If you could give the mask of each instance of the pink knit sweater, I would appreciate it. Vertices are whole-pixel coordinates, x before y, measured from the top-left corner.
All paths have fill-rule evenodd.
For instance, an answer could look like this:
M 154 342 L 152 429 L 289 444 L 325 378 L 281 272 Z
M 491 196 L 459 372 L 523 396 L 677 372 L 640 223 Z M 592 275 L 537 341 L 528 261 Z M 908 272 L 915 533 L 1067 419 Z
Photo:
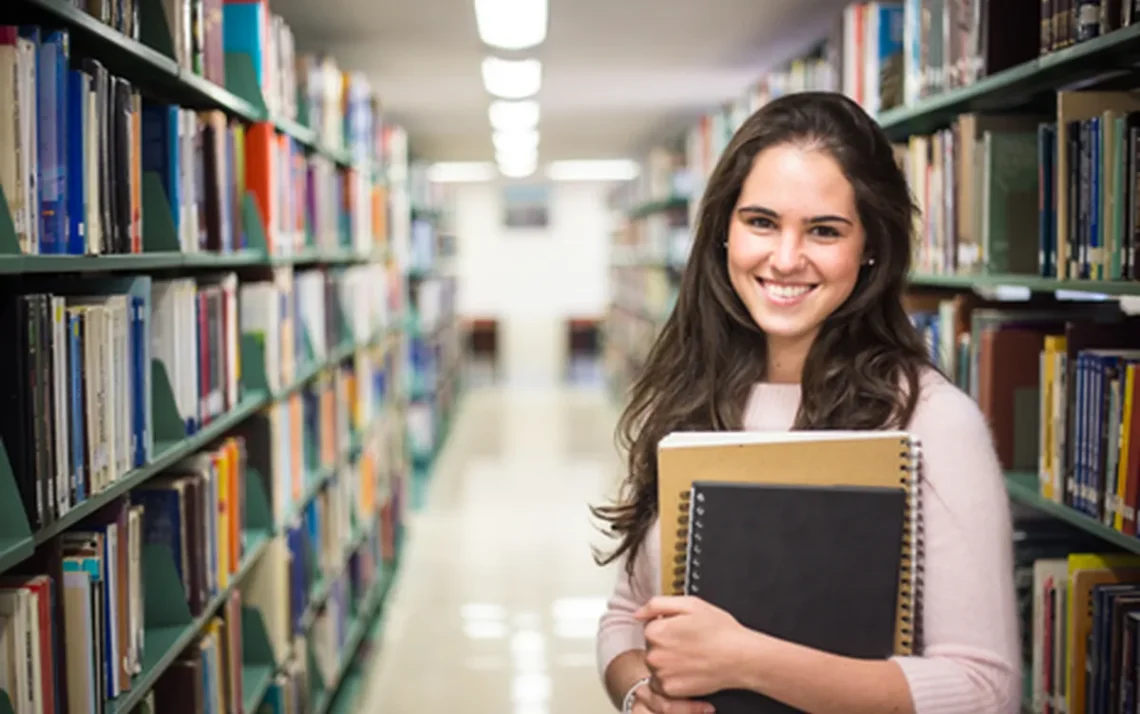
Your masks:
M 923 380 L 919 405 L 907 430 L 921 437 L 923 449 L 925 557 L 923 651 L 914 656 L 893 658 L 905 674 L 917 714 L 1013 714 L 1019 711 L 1022 689 L 1013 571 L 1010 511 L 1002 473 L 983 414 L 969 397 L 932 371 Z M 619 653 L 646 647 L 641 624 L 631 614 L 658 591 L 658 530 L 655 524 L 637 558 L 632 579 L 626 578 L 624 563 L 598 630 L 597 652 L 600 674 Z M 746 409 L 745 424 L 749 430 L 789 430 L 800 399 L 800 385 L 757 384 Z

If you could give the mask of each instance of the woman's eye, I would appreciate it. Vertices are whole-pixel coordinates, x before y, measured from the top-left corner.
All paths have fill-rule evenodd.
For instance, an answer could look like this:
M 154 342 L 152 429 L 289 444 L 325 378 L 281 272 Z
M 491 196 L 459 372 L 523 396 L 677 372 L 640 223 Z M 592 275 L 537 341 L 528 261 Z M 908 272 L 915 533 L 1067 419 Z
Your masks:
M 774 227 L 774 222 L 767 218 L 758 216 L 748 219 L 748 223 L 751 227 L 761 229 L 769 229 Z
M 834 227 L 825 225 L 813 226 L 812 230 L 813 234 L 822 237 L 830 238 L 839 237 L 840 233 Z

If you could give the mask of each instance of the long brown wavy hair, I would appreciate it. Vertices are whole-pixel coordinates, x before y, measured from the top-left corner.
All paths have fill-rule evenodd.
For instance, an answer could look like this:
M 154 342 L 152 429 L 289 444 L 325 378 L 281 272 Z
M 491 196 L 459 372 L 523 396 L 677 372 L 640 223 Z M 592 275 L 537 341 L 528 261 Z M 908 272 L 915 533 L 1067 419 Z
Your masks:
M 758 154 L 769 147 L 788 143 L 825 151 L 836 160 L 854 190 L 857 211 L 866 235 L 866 254 L 874 263 L 863 267 L 850 297 L 824 322 L 809 352 L 802 373 L 801 400 L 792 429 L 864 429 L 905 428 L 919 399 L 919 379 L 924 369 L 933 368 L 926 345 L 904 310 L 902 299 L 911 263 L 912 231 L 917 210 L 888 138 L 859 105 L 838 92 L 801 92 L 775 99 L 748 118 L 733 136 L 711 174 L 702 199 L 690 257 L 680 282 L 676 305 L 654 343 L 617 425 L 618 446 L 628 453 L 628 472 L 616 504 L 590 508 L 594 516 L 609 524 L 609 534 L 620 542 L 609 554 L 595 553 L 596 562 L 605 565 L 627 554 L 626 568 L 631 574 L 634 560 L 657 514 L 657 443 L 672 431 L 743 429 L 743 412 L 753 386 L 766 378 L 766 339 L 729 282 L 724 245 L 741 188 Z

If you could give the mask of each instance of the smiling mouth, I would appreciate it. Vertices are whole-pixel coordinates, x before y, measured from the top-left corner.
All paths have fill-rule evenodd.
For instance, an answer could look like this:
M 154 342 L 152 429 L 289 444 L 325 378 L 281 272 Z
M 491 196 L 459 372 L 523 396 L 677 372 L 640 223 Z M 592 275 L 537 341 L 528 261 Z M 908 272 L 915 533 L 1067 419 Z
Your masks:
M 756 280 L 766 295 L 775 302 L 783 304 L 791 304 L 799 301 L 816 288 L 818 284 L 808 283 L 778 282 L 757 277 Z

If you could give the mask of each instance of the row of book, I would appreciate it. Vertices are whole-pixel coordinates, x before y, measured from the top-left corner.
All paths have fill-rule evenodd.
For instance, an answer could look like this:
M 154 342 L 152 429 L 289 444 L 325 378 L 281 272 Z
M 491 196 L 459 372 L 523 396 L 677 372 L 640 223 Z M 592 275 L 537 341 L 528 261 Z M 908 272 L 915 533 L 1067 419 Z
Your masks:
M 342 571 L 332 577 L 327 597 L 315 617 L 308 637 L 314 653 L 313 660 L 317 674 L 326 685 L 335 682 L 351 663 L 351 654 L 346 650 L 352 624 L 360 615 L 360 607 L 382 577 L 379 533 L 371 532 L 361 546 L 349 556 Z
M 332 351 L 349 343 L 362 344 L 392 323 L 389 311 L 390 289 L 388 269 L 381 265 L 372 264 L 358 266 L 301 270 L 275 269 L 271 279 L 243 282 L 240 287 L 241 333 L 253 336 L 262 346 L 265 356 L 264 368 L 270 390 L 277 390 L 293 382 L 307 369 L 324 361 Z
M 668 272 L 655 265 L 623 265 L 611 267 L 610 271 L 613 287 L 612 293 L 614 302 L 624 311 L 658 323 L 662 322 L 672 307 L 678 288 L 677 281 L 672 279 Z
M 1130 26 L 1140 20 L 1140 6 L 1131 0 L 1042 0 L 1040 8 L 1040 37 L 1039 50 L 1041 55 L 1049 54 Z
M 886 0 L 851 3 L 843 10 L 842 31 L 831 35 L 828 41 L 839 46 L 842 81 L 840 89 L 860 102 L 872 115 L 900 106 L 911 106 L 924 99 L 969 86 L 986 77 L 1059 50 L 1130 27 L 1140 16 L 1132 0 Z
M 7 694 L 17 714 L 106 711 L 107 702 L 131 691 L 145 655 L 150 662 L 159 653 L 143 652 L 149 629 L 190 626 L 191 618 L 208 617 L 203 631 L 161 676 L 152 693 L 158 711 L 241 712 L 241 674 L 244 607 L 257 611 L 277 663 L 289 661 L 298 642 L 308 639 L 317 661 L 339 665 L 348 618 L 357 615 L 357 602 L 375 586 L 396 545 L 391 540 L 401 518 L 391 475 L 379 473 L 389 465 L 369 454 L 347 464 L 277 536 L 262 532 L 269 540 L 256 561 L 250 561 L 250 525 L 245 521 L 247 479 L 255 478 L 246 437 L 236 432 L 200 453 L 179 462 L 75 525 L 0 580 L 0 690 Z M 296 573 L 322 573 L 329 583 L 320 603 L 311 603 L 312 579 L 297 588 Z M 145 592 L 185 603 L 185 621 L 178 620 L 178 604 L 155 607 L 144 602 Z M 376 527 L 382 501 L 389 524 Z M 298 626 L 304 612 L 309 613 L 304 627 Z M 248 568 L 240 584 L 234 576 Z M 325 666 L 324 682 L 332 679 Z
M 260 93 L 271 115 L 296 120 L 317 131 L 323 144 L 338 147 L 345 146 L 357 156 L 378 157 L 380 120 L 379 103 L 366 76 L 341 70 L 332 57 L 311 53 L 298 54 L 292 29 L 281 16 L 273 12 L 266 3 L 253 0 L 164 0 L 162 7 L 175 62 L 182 68 L 223 87 L 227 86 L 226 54 L 243 53 L 250 58 Z M 106 0 L 80 0 L 75 5 L 134 41 L 140 40 L 140 14 L 149 11 L 134 0 L 113 3 Z
M 293 606 L 289 614 L 294 634 L 303 632 L 318 612 L 309 596 L 317 587 L 331 593 L 332 586 L 343 582 L 341 576 L 347 572 L 347 556 L 358 543 L 373 530 L 375 509 L 374 494 L 375 473 L 358 473 L 353 465 L 338 471 L 303 509 L 295 526 L 287 526 L 286 539 L 291 555 L 289 579 Z M 363 492 L 367 492 L 367 499 L 359 500 Z M 364 487 L 363 480 L 368 480 L 368 488 Z
M 1021 547 L 1041 554 L 1020 568 L 1027 576 L 1030 604 L 1024 638 L 1029 650 L 1025 665 L 1031 682 L 1031 711 L 1052 714 L 1063 712 L 1085 712 L 1092 714 L 1135 711 L 1140 690 L 1138 675 L 1140 629 L 1140 557 L 1103 551 L 1094 544 L 1083 543 L 1084 549 L 1073 550 L 1069 541 L 1041 539 Z
M 29 254 L 78 254 L 129 253 L 142 251 L 142 175 L 148 159 L 155 160 L 156 154 L 142 150 L 146 142 L 140 93 L 129 82 L 109 74 L 97 60 L 71 60 L 68 30 L 0 24 L 0 100 L 12 108 L 0 117 L 0 183 L 15 229 L 18 246 L 5 246 L 4 250 Z
M 348 150 L 357 160 L 379 156 L 382 146 L 378 139 L 381 127 L 379 104 L 369 81 L 362 73 L 342 70 L 334 58 L 326 54 L 306 53 L 297 55 L 292 31 L 287 23 L 264 3 L 226 0 L 223 19 L 226 52 L 243 52 L 252 58 L 262 95 L 272 115 L 287 117 L 315 130 L 323 144 Z M 176 0 L 193 4 L 203 0 Z
M 611 262 L 654 262 L 661 267 L 683 265 L 686 261 L 691 247 L 692 237 L 688 219 L 688 208 L 686 204 L 678 203 L 667 210 L 657 211 L 625 221 L 613 235 Z
M 385 387 L 384 354 L 378 349 L 370 353 L 362 353 L 356 360 L 317 377 L 299 391 L 268 405 L 245 421 L 239 428 L 250 444 L 250 462 L 263 477 L 274 524 L 283 525 L 294 515 L 311 487 L 332 470 L 342 468 L 355 442 L 370 437 L 386 406 L 377 396 Z M 362 474 L 360 488 L 357 492 L 361 503 L 372 501 L 375 485 Z
M 1138 275 L 1135 247 L 1138 219 L 1135 158 L 1140 128 L 1140 103 L 1127 91 L 1059 91 L 1055 116 L 962 114 L 948 128 L 929 135 L 913 135 L 895 150 L 922 213 L 916 224 L 916 271 L 935 274 L 1009 274 L 1103 281 L 1135 280 Z
M 896 159 L 904 171 L 919 211 L 915 224 L 914 271 L 925 274 L 967 274 L 972 273 L 1037 274 L 1039 261 L 1038 225 L 1041 221 L 1038 190 L 1039 183 L 1038 120 L 1032 116 L 985 115 L 968 112 L 957 117 L 949 128 L 927 135 L 912 135 L 905 144 L 895 145 Z
M 229 438 L 185 460 L 104 507 L 64 533 L 14 573 L 4 574 L 0 591 L 0 663 L 0 687 L 9 694 L 17 713 L 103 711 L 103 702 L 132 690 L 132 677 L 141 671 L 147 627 L 145 594 L 152 591 L 142 583 L 146 578 L 162 578 L 154 553 L 166 556 L 178 590 L 162 595 L 184 601 L 191 616 L 201 615 L 229 585 L 246 554 L 244 511 L 245 452 L 241 438 Z
M 271 283 L 238 283 L 235 273 L 155 280 L 148 276 L 80 280 L 48 277 L 38 279 L 33 293 L 14 280 L 0 299 L 0 320 L 15 343 L 5 353 L 0 389 L 10 406 L 0 421 L 0 433 L 32 529 L 42 528 L 152 459 L 157 449 L 193 434 L 235 408 L 241 400 L 239 370 L 263 370 L 273 390 L 290 385 L 309 368 L 326 363 L 334 348 L 372 336 L 367 323 L 375 316 L 362 309 L 365 324 L 354 324 L 362 338 L 347 332 L 334 305 L 377 305 L 366 300 L 375 286 L 368 266 L 300 272 L 296 277 L 289 268 L 277 269 L 284 290 Z M 352 406 L 359 427 L 360 414 L 372 414 L 388 390 L 384 375 L 391 359 L 364 352 L 352 361 L 351 390 L 340 390 L 345 405 L 366 404 L 363 409 Z M 165 381 L 183 429 L 178 432 L 155 434 L 152 398 L 158 381 Z M 263 342 L 266 358 L 260 365 L 239 353 L 240 333 Z M 276 407 L 295 411 L 298 434 L 304 412 L 303 404 L 283 401 Z M 295 276 L 297 289 L 287 287 Z
M 769 101 L 790 92 L 812 90 L 842 91 L 874 115 L 961 87 L 1054 51 L 1129 27 L 1140 17 L 1131 0 L 1015 0 L 885 0 L 847 4 L 819 45 L 757 79 L 740 97 L 704 115 L 686 135 L 686 170 L 700 181 L 708 175 L 733 133 L 750 114 Z M 954 168 L 959 181 L 979 180 L 983 134 L 963 138 L 957 128 L 927 137 L 928 172 L 939 173 L 932 165 L 942 155 L 943 172 L 961 153 L 958 143 L 974 145 L 964 151 L 979 154 L 979 161 Z M 1071 117 L 1038 118 L 1040 124 L 1097 119 L 1109 108 L 1124 116 L 1128 130 L 1098 129 L 1114 147 L 1127 146 L 1131 107 L 1120 92 L 1102 111 L 1084 117 L 1078 108 Z M 953 193 L 955 184 L 943 179 L 943 192 L 932 194 L 931 204 Z M 995 128 L 996 151 L 1014 148 L 996 134 L 1009 130 Z
M 996 303 L 965 293 L 950 298 L 910 295 L 911 316 L 927 338 L 933 361 L 976 399 L 989 420 L 1001 463 L 1009 471 L 1036 473 L 1041 497 L 1067 506 L 1125 535 L 1138 536 L 1137 515 L 1140 501 L 1140 446 L 1136 372 L 1140 359 L 1140 341 L 1137 320 L 1122 313 L 1117 303 Z
M 609 308 L 606 319 L 606 337 L 604 342 L 602 355 L 606 371 L 610 378 L 610 385 L 615 394 L 624 394 L 645 363 L 649 349 L 661 327 L 661 323 L 616 301 Z M 624 278 L 620 278 L 618 284 L 624 283 Z
M 647 203 L 674 197 L 687 200 L 693 193 L 696 167 L 686 165 L 686 160 L 697 158 L 686 154 L 695 146 L 656 146 L 651 148 L 642 160 L 638 176 L 628 181 L 622 182 L 609 191 L 607 201 L 611 207 L 623 209 L 627 212 Z M 712 120 L 712 116 L 706 116 L 703 120 L 707 126 Z M 691 135 L 685 138 L 691 143 L 696 140 L 696 136 Z
M 1041 273 L 1063 279 L 1132 280 L 1139 276 L 1134 246 L 1140 225 L 1140 204 L 1136 197 L 1136 159 L 1140 138 L 1140 102 L 1129 92 L 1104 91 L 1058 92 L 1056 120 L 1043 126 L 1041 131 L 1040 160 L 1043 168 L 1040 237 Z
M 752 85 L 736 99 L 701 116 L 685 136 L 685 164 L 687 177 L 679 182 L 686 186 L 690 184 L 701 185 L 709 176 L 731 138 L 746 118 L 768 102 L 786 94 L 804 91 L 838 91 L 840 84 L 836 62 L 827 55 L 826 45 L 771 71 Z M 645 200 L 657 200 L 664 196 L 653 194 L 639 197 Z M 694 189 L 693 195 L 699 195 L 699 190 Z
M 152 451 L 150 334 L 147 328 L 149 281 L 145 277 L 125 285 L 121 282 L 55 284 L 52 292 L 3 294 L 0 319 L 14 343 L 4 353 L 1 386 L 5 401 L 9 406 L 0 422 L 0 432 L 25 509 L 33 528 L 45 527 L 74 506 L 106 488 L 124 473 L 149 461 Z
M 218 111 L 195 111 L 146 99 L 127 80 L 109 74 L 96 59 L 70 57 L 68 31 L 27 26 L 0 26 L 0 97 L 9 97 L 16 109 L 0 118 L 0 182 L 16 231 L 17 246 L 8 248 L 27 254 L 84 254 L 137 253 L 146 250 L 231 252 L 251 247 L 241 205 L 248 191 L 256 203 L 269 255 L 293 255 L 308 247 L 324 249 L 349 248 L 365 253 L 384 242 L 384 192 L 368 171 L 352 168 L 341 170 L 326 155 L 308 152 L 294 137 L 281 133 L 270 123 L 245 124 Z
M 264 698 L 250 714 L 298 714 L 312 710 L 316 695 L 334 681 L 335 672 L 346 665 L 348 658 L 345 648 L 349 626 L 363 599 L 377 584 L 381 571 L 377 530 L 347 557 L 344 572 L 331 582 L 316 609 L 308 629 L 293 634 L 283 633 L 285 648 L 275 657 L 282 657 L 274 671 Z M 244 711 L 242 670 L 241 609 L 241 591 L 233 591 L 219 616 L 212 618 L 201 635 L 192 642 L 160 677 L 149 697 L 148 712 L 226 713 Z M 249 589 L 260 593 L 275 573 L 266 568 L 266 581 L 254 583 L 255 574 L 251 573 Z M 309 600 L 296 602 L 290 593 L 289 607 L 304 606 Z M 270 549 L 263 557 L 268 561 L 276 557 Z M 323 687 L 315 686 L 318 677 Z
M 457 279 L 454 275 L 434 274 L 412 284 L 409 299 L 417 317 L 416 328 L 409 335 L 406 346 L 412 398 L 406 413 L 408 448 L 412 459 L 422 464 L 430 463 L 440 447 L 453 409 L 458 389 L 458 375 L 462 351 L 459 322 L 457 316 Z
M 165 373 L 187 435 L 191 435 L 232 409 L 240 399 L 238 375 L 240 371 L 240 308 L 236 273 L 226 273 L 196 278 L 178 278 L 149 281 L 138 279 L 142 285 L 150 284 L 149 314 L 140 317 L 142 338 L 148 339 L 150 355 Z

